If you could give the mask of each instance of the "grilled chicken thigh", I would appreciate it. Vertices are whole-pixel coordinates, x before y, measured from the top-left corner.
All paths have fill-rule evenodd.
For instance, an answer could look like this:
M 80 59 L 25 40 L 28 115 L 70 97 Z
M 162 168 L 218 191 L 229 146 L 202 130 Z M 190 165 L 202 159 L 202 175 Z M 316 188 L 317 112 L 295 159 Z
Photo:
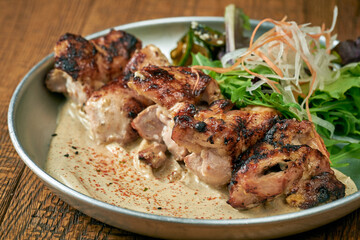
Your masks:
M 131 78 L 128 84 L 130 88 L 135 89 L 137 93 L 153 101 L 157 104 L 149 107 L 142 112 L 132 123 L 133 128 L 137 130 L 142 137 L 148 140 L 165 144 L 169 152 L 178 160 L 183 160 L 188 153 L 186 148 L 175 143 L 172 138 L 173 124 L 173 114 L 177 109 L 177 103 L 187 102 L 200 104 L 201 101 L 210 101 L 214 99 L 222 98 L 218 84 L 210 77 L 199 71 L 193 73 L 190 68 L 184 67 L 179 67 L 169 66 L 171 67 L 149 65 L 136 72 Z
M 150 99 L 159 105 L 168 109 L 169 109 L 177 103 L 180 102 L 187 102 L 195 104 L 201 101 L 209 101 L 208 103 L 217 99 L 221 99 L 222 97 L 217 83 L 210 77 L 200 71 L 192 72 L 191 68 L 186 67 L 164 66 L 161 67 L 153 65 L 149 65 L 136 72 L 134 77 L 128 83 L 129 87 L 138 92 L 138 94 L 142 95 Z
M 153 168 L 158 168 L 162 166 L 165 162 L 167 158 L 166 155 L 166 146 L 163 144 L 155 142 L 153 142 L 148 146 L 143 149 L 140 150 L 138 154 L 139 159 L 144 161 Z
M 169 111 L 157 105 L 153 105 L 148 107 L 137 116 L 132 122 L 132 127 L 137 130 L 137 131 L 141 137 L 149 141 L 156 142 L 161 144 L 165 144 L 167 150 L 173 155 L 176 160 L 182 160 L 188 153 L 185 147 L 178 146 L 171 138 L 172 132 L 173 121 L 171 115 Z
M 132 56 L 134 55 L 135 51 L 141 49 L 142 45 L 141 41 L 140 41 L 132 35 L 127 33 L 123 31 L 119 31 L 111 30 L 107 35 L 91 40 L 90 41 L 94 44 L 98 51 L 101 56 L 101 61 L 98 62 L 99 69 L 102 74 L 106 76 L 106 78 L 112 80 L 122 75 L 124 70 Z
M 136 51 L 126 66 L 125 71 L 124 69 L 124 74 L 127 79 L 131 77 L 130 74 L 131 74 L 149 65 L 164 66 L 169 66 L 170 64 L 168 60 L 164 54 L 163 54 L 159 48 L 151 44 L 149 44 L 143 48 Z
M 192 104 L 186 103 L 182 104 L 174 119 L 175 123 L 172 134 L 172 138 L 178 145 L 186 148 L 191 154 L 184 158 L 186 166 L 196 174 L 201 180 L 212 185 L 219 186 L 229 183 L 231 176 L 233 159 L 248 148 L 264 137 L 265 133 L 271 128 L 278 116 L 277 111 L 264 107 L 250 107 L 239 110 L 232 110 L 233 104 L 228 100 L 219 100 L 212 103 L 208 109 L 200 110 Z
M 79 35 L 76 35 L 68 33 L 60 37 L 54 49 L 55 55 L 55 68 L 49 74 L 45 82 L 48 89 L 55 92 L 60 92 L 69 96 L 72 100 L 80 105 L 84 103 L 90 96 L 93 91 L 98 89 L 111 80 L 121 75 L 128 61 L 136 49 L 141 48 L 141 42 L 133 36 L 125 32 L 112 30 L 110 33 L 103 37 L 89 41 Z
M 330 200 L 334 200 L 344 196 L 345 192 L 345 187 L 335 176 L 333 171 L 330 167 L 328 155 L 322 153 L 323 141 L 316 133 L 313 124 L 307 121 L 285 120 L 281 120 L 271 128 L 262 140 L 240 156 L 235 165 L 234 175 L 230 187 L 230 197 L 228 202 L 235 208 L 246 209 L 251 208 L 279 196 L 285 196 L 288 203 L 293 206 L 303 208 L 308 208 Z
M 86 103 L 85 109 L 91 126 L 90 128 L 96 141 L 99 143 L 110 142 L 115 141 L 123 145 L 132 141 L 138 137 L 137 133 L 131 126 L 132 121 L 140 112 L 153 103 L 152 101 L 138 94 L 133 90 L 128 87 L 127 83 L 129 79 L 128 75 L 132 75 L 132 71 L 137 70 L 137 68 L 150 63 L 157 64 L 170 64 L 166 58 L 157 47 L 150 45 L 142 49 L 136 51 L 131 59 L 127 64 L 125 70 L 126 73 L 119 77 L 113 82 L 106 85 L 97 91 L 94 92 Z M 149 128 L 145 125 L 145 129 Z
M 98 90 L 93 92 L 90 98 L 86 102 L 84 109 L 90 124 L 90 130 L 92 133 L 93 137 L 97 143 L 117 142 L 124 145 L 135 140 L 138 136 L 137 132 L 131 127 L 131 122 L 141 111 L 153 102 L 141 96 L 137 95 L 134 91 L 130 89 L 120 81 L 112 81 Z
M 164 125 L 160 120 L 157 113 L 158 107 L 157 105 L 151 105 L 144 110 L 140 113 L 138 115 L 132 122 L 132 125 L 134 129 L 136 129 L 140 136 L 145 139 L 151 141 L 162 142 L 162 137 L 161 135 Z

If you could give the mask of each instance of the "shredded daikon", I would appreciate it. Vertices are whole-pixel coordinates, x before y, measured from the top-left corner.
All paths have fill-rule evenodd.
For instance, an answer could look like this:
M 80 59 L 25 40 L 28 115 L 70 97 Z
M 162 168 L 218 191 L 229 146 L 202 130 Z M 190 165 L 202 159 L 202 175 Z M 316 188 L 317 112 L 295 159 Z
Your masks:
M 300 104 L 303 111 L 295 110 L 302 119 L 306 118 L 311 121 L 312 117 L 309 110 L 309 99 L 316 89 L 323 90 L 326 85 L 336 80 L 336 77 L 332 69 L 336 68 L 332 62 L 334 56 L 330 54 L 331 48 L 336 37 L 330 35 L 335 26 L 338 10 L 335 6 L 332 24 L 330 29 L 326 30 L 324 25 L 321 27 L 312 27 L 308 24 L 299 25 L 293 21 L 285 21 L 285 19 L 278 21 L 269 18 L 263 20 L 255 27 L 250 40 L 249 48 L 245 49 L 238 49 L 223 56 L 222 60 L 223 68 L 216 68 L 201 66 L 193 66 L 194 69 L 205 69 L 214 71 L 220 73 L 224 73 L 238 69 L 244 70 L 252 76 L 257 77 L 262 80 L 254 83 L 246 90 L 250 92 L 255 90 L 265 83 L 269 85 L 273 90 L 282 94 L 287 101 Z M 265 22 L 270 22 L 274 24 L 274 27 L 254 41 L 255 35 L 259 28 Z M 267 67 L 273 71 L 273 74 L 263 74 L 255 73 L 250 70 L 261 64 Z M 316 119 L 319 124 L 331 128 L 333 127 Z M 303 96 L 302 102 L 297 102 L 298 96 Z M 325 47 L 322 43 L 321 38 L 325 38 Z

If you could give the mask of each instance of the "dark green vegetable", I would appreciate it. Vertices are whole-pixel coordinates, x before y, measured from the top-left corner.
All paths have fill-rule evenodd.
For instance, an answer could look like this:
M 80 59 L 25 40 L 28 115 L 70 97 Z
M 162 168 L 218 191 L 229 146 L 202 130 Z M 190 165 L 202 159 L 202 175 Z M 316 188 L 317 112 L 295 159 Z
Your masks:
M 194 44 L 193 36 L 193 32 L 192 31 L 188 31 L 186 35 L 177 43 L 177 47 L 171 51 L 171 57 L 175 66 L 176 65 L 182 66 L 190 64 L 191 62 L 188 61 L 190 56 L 190 54 Z
M 294 109 L 301 109 L 298 104 L 290 103 L 285 102 L 282 95 L 275 92 L 267 93 L 270 89 L 265 86 L 257 89 L 250 93 L 246 89 L 251 86 L 253 80 L 242 76 L 251 76 L 245 71 L 237 70 L 221 74 L 205 70 L 203 71 L 208 74 L 216 80 L 218 81 L 222 93 L 240 108 L 249 105 L 257 105 L 275 108 L 284 116 L 288 118 L 293 118 L 300 119 L 295 112 L 294 114 Z M 220 61 L 212 61 L 200 54 L 193 55 L 193 64 L 197 65 L 215 67 L 220 67 L 222 66 Z M 251 71 L 262 74 L 273 74 L 272 70 L 266 67 L 260 65 Z
M 221 54 L 224 50 L 225 42 L 225 38 L 223 34 L 209 27 L 199 23 L 194 22 L 184 37 L 178 41 L 176 48 L 171 51 L 171 57 L 173 61 L 174 65 L 182 66 L 186 66 L 191 65 L 192 58 L 191 57 L 191 53 L 200 53 L 205 56 L 213 60 L 218 59 Z

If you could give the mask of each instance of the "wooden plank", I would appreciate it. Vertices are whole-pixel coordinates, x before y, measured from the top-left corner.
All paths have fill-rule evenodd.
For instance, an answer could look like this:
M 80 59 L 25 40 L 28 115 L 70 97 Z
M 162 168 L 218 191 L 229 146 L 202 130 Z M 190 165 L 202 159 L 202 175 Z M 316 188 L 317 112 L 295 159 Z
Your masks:
M 21 175 L 24 169 L 24 165 L 16 153 L 12 145 L 8 134 L 7 121 L 7 116 L 8 104 L 12 94 L 16 86 L 21 79 L 31 68 L 37 62 L 51 52 L 55 41 L 58 39 L 59 35 L 67 30 L 72 30 L 76 32 L 82 27 L 83 22 L 79 21 L 74 23 L 72 18 L 75 14 L 79 14 L 79 20 L 84 19 L 82 16 L 87 14 L 87 8 L 91 5 L 87 4 L 83 5 L 78 2 L 72 1 L 65 5 L 60 1 L 38 1 L 34 2 L 26 1 L 0 1 L 0 20 L 1 24 L 0 31 L 0 70 L 1 74 L 0 95 L 0 131 L 1 135 L 0 140 L 0 224 L 2 221 L 5 213 Z
M 21 178 L 19 185 L 14 194 L 14 198 L 5 216 L 3 223 L 0 227 L 0 231 L 2 239 L 134 239 L 135 235 L 131 233 L 115 228 L 91 218 L 71 207 L 56 196 L 46 187 L 43 184 L 38 177 L 33 174 L 27 167 Z M 136 236 L 137 239 L 145 239 L 144 237 Z

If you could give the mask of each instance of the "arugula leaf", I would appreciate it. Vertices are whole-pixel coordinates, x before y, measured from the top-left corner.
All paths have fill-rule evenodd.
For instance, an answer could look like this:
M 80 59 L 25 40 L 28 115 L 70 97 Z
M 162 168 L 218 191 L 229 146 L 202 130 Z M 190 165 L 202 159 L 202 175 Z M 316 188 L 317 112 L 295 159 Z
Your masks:
M 315 91 L 314 95 L 310 99 L 310 112 L 316 116 L 327 121 L 335 126 L 336 131 L 334 132 L 338 135 L 343 136 L 351 135 L 360 137 L 360 63 L 355 64 L 350 64 L 340 69 L 340 77 L 334 82 L 326 86 L 324 90 L 320 91 L 320 90 Z M 317 126 L 319 131 L 321 131 L 324 136 L 328 137 L 333 135 L 319 126 Z
M 359 159 L 360 153 L 360 143 L 352 143 L 346 145 L 342 148 L 336 145 L 332 145 L 334 146 L 328 148 L 328 149 L 330 153 L 331 164 L 332 166 L 348 176 L 350 176 L 352 179 L 356 184 L 359 189 L 360 185 L 360 173 L 359 175 L 360 163 Z
M 302 110 L 298 104 L 286 102 L 282 94 L 274 92 L 270 93 L 265 93 L 271 89 L 265 86 L 250 92 L 246 90 L 252 85 L 252 80 L 246 77 L 251 75 L 249 73 L 243 70 L 236 70 L 221 74 L 207 70 L 202 70 L 207 74 L 217 80 L 223 95 L 230 99 L 238 107 L 244 107 L 248 105 L 256 105 L 275 108 L 286 118 L 293 118 L 300 119 L 298 115 L 292 109 Z M 212 61 L 199 53 L 197 54 L 193 54 L 193 64 L 197 65 L 215 67 L 222 67 L 221 61 Z M 273 72 L 270 68 L 260 65 L 252 69 L 253 72 L 261 74 L 273 74 Z
M 340 72 L 340 76 L 338 80 L 326 86 L 326 87 L 323 91 L 329 94 L 330 97 L 338 99 L 342 98 L 346 98 L 345 93 L 350 89 L 354 87 L 360 88 L 360 63 L 355 63 L 357 64 L 350 64 L 341 68 Z
M 360 143 L 352 143 L 345 146 L 339 151 L 331 156 L 330 158 L 332 163 L 339 163 L 340 160 L 348 158 L 358 158 L 360 155 Z M 329 150 L 333 151 L 335 150 L 331 149 Z

